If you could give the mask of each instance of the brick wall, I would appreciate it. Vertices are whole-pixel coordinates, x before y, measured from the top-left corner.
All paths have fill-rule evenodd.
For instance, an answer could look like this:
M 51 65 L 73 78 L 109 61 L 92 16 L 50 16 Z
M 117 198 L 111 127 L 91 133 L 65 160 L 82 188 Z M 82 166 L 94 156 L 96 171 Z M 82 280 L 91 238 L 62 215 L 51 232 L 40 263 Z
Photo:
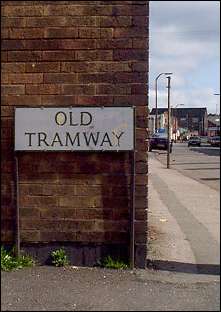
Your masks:
M 9 243 L 14 242 L 15 232 L 15 188 L 13 147 L 14 141 L 14 107 L 62 106 L 123 106 L 136 105 L 136 199 L 135 224 L 136 264 L 143 267 L 146 252 L 147 236 L 147 162 L 146 149 L 148 54 L 148 1 L 2 1 L 2 25 L 1 29 L 2 37 L 2 78 L 1 82 L 2 102 L 1 106 L 2 138 L 2 242 Z M 128 248 L 130 233 L 129 221 L 130 209 L 130 158 L 128 153 L 19 153 L 19 180 L 21 240 L 23 245 L 33 243 L 71 242 L 89 244 L 122 244 Z

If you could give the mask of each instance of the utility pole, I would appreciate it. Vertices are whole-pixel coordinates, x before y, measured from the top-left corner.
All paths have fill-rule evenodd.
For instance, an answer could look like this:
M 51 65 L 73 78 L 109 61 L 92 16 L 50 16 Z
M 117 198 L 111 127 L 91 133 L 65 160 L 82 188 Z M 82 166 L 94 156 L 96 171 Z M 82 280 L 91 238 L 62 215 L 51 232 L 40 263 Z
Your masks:
M 160 73 L 155 79 L 155 111 L 156 109 L 155 114 L 155 133 L 157 132 L 158 126 L 158 98 L 157 98 L 158 96 L 157 91 L 158 93 L 157 86 L 157 82 L 161 75 L 172 75 L 172 73 L 167 73 L 163 72 L 165 73 Z
M 167 155 L 167 167 L 169 170 L 170 166 L 170 90 L 171 86 L 170 88 L 171 77 L 169 76 L 167 77 L 168 81 L 168 87 L 167 85 L 168 91 L 168 131 L 167 129 L 168 133 L 168 138 Z

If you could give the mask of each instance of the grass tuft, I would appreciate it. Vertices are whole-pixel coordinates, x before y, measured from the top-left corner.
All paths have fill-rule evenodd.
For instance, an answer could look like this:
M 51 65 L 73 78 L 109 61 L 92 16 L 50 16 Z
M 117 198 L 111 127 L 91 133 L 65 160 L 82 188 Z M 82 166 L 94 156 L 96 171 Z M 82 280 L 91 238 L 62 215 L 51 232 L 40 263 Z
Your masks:
M 30 256 L 26 255 L 22 255 L 18 257 L 14 255 L 14 249 L 7 251 L 2 245 L 1 247 L 1 271 L 9 271 L 21 269 L 25 267 L 31 267 L 35 264 L 33 259 Z

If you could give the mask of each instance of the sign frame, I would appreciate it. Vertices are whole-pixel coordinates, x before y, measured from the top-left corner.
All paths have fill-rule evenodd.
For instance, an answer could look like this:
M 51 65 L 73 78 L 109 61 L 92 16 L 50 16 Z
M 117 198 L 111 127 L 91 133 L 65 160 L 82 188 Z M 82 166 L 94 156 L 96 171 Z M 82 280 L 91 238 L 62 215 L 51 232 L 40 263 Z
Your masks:
M 135 141 L 136 137 L 135 135 L 135 131 L 136 123 L 135 125 L 136 117 L 135 119 L 136 110 L 136 106 L 124 105 L 126 106 L 83 106 L 78 105 L 74 106 L 65 106 L 67 107 L 51 106 L 46 107 L 44 106 L 38 107 L 34 107 L 24 106 L 14 107 L 14 150 L 16 153 L 25 152 L 60 152 L 85 152 L 89 153 L 94 152 L 98 153 L 109 152 L 129 152 L 135 150 Z M 133 111 L 133 135 L 132 139 L 133 147 L 130 149 L 120 150 L 122 149 L 109 149 L 111 150 L 103 149 L 95 150 L 91 149 L 85 150 L 87 149 L 76 149 L 58 150 L 46 149 L 38 150 L 34 149 L 26 150 L 16 150 L 15 147 L 15 135 L 16 137 L 15 128 L 15 113 L 17 108 L 24 108 L 29 109 L 27 108 L 37 109 L 41 109 L 43 110 L 47 108 L 52 108 L 56 109 L 63 108 L 67 109 L 78 108 L 86 109 L 95 108 L 105 109 L 106 108 L 114 108 L 112 109 L 121 108 L 131 108 Z

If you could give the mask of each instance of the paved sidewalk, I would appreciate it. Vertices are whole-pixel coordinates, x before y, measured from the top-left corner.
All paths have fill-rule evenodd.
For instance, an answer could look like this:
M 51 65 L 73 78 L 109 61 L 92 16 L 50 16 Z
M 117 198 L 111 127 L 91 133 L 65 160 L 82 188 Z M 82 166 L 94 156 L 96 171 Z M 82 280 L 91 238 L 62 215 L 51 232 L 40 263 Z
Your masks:
M 149 221 L 148 223 L 149 227 L 156 231 L 155 238 L 151 240 L 150 250 L 148 258 L 153 260 L 168 261 L 186 264 L 192 264 L 192 272 L 196 272 L 204 269 L 218 271 L 220 262 L 220 219 L 219 192 L 201 183 L 183 175 L 179 172 L 173 169 L 168 169 L 160 162 L 150 155 L 149 160 Z

